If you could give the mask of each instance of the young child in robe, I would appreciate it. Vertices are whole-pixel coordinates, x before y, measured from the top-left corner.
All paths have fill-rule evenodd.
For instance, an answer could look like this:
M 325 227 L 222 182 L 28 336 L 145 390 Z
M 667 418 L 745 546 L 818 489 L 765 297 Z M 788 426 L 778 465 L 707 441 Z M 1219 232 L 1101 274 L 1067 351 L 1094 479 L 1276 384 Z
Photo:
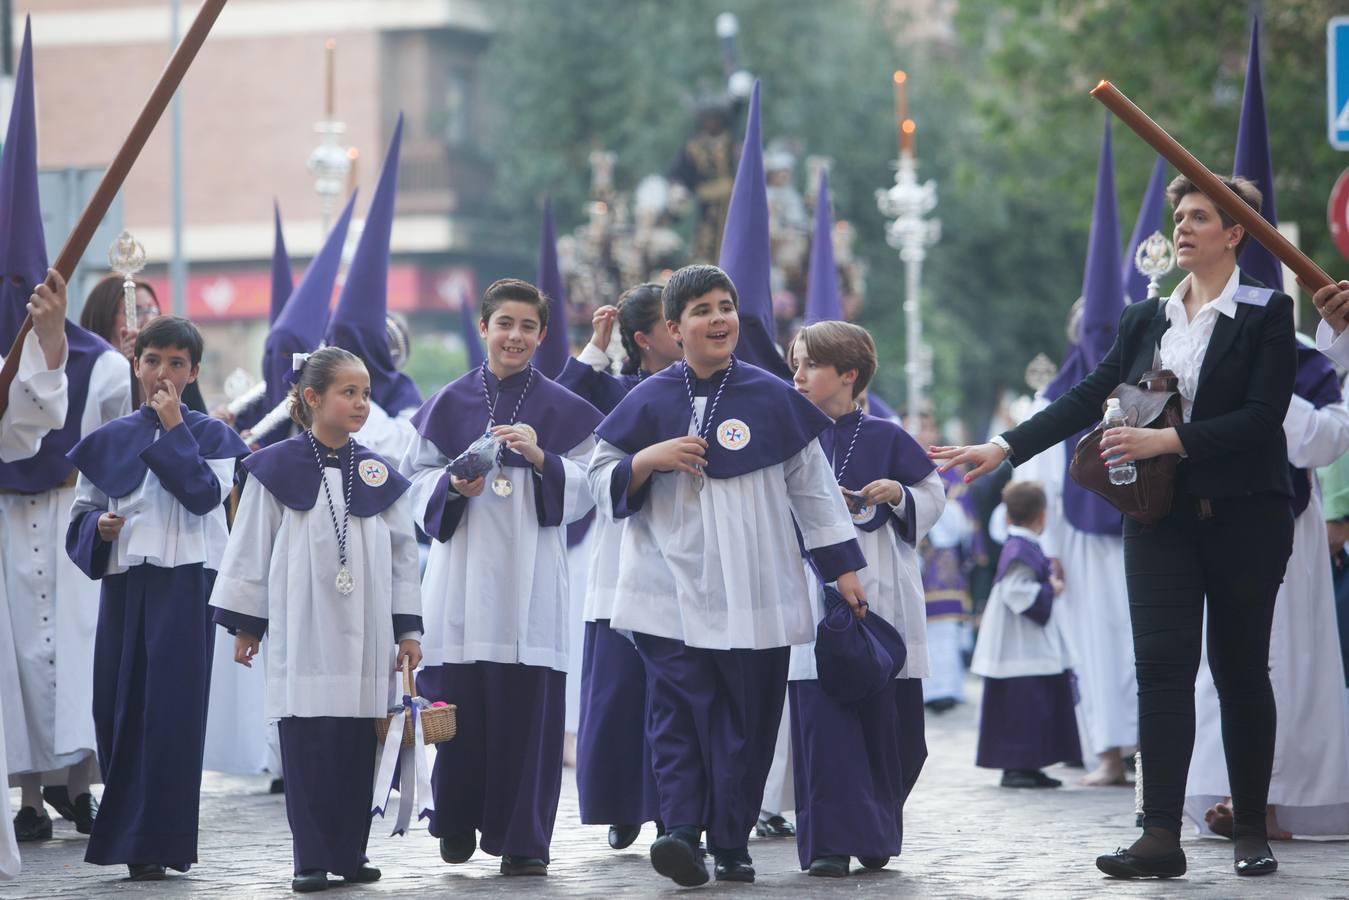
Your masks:
M 622 850 L 636 841 L 643 822 L 654 821 L 662 834 L 650 753 L 643 726 L 646 697 L 644 667 L 632 642 L 609 626 L 618 573 L 618 553 L 623 524 L 599 513 L 594 526 L 597 532 L 584 589 L 583 617 L 585 630 L 581 676 L 581 699 L 576 768 L 581 821 L 585 824 L 609 824 L 609 845 Z M 647 283 L 628 289 L 614 306 L 601 306 L 593 315 L 594 336 L 577 357 L 569 360 L 558 381 L 607 415 L 633 387 L 682 358 L 682 351 L 666 327 L 661 304 L 661 284 Z M 617 324 L 626 357 L 620 376 L 609 374 L 606 352 Z
M 133 369 L 145 404 L 133 413 L 97 428 L 68 454 L 80 473 L 66 541 L 67 553 L 86 575 L 102 582 L 94 655 L 93 708 L 99 761 L 106 786 L 86 851 L 86 861 L 101 865 L 127 864 L 132 880 L 160 880 L 168 867 L 184 873 L 197 859 L 199 799 L 211 670 L 212 631 L 207 603 L 228 537 L 223 503 L 233 484 L 236 463 L 249 450 L 227 423 L 187 408 L 180 400 L 184 389 L 196 379 L 204 346 L 201 335 L 188 319 L 161 315 L 142 328 L 135 339 Z
M 811 640 L 815 621 L 796 531 L 824 579 L 833 583 L 859 615 L 864 595 L 856 571 L 866 564 L 819 438 L 831 421 L 787 383 L 732 356 L 740 333 L 736 287 L 719 267 L 698 264 L 676 271 L 663 290 L 664 315 L 671 333 L 683 346 L 686 360 L 646 379 L 626 396 L 598 429 L 599 444 L 590 467 L 591 490 L 605 513 L 624 522 L 611 627 L 631 632 L 647 674 L 647 729 L 665 834 L 651 846 L 655 871 L 683 886 L 703 884 L 709 877 L 698 842 L 705 828 L 718 880 L 749 882 L 756 877 L 746 841 L 756 823 L 785 698 L 790 646 Z
M 852 499 L 854 531 L 868 563 L 860 576 L 871 614 L 893 624 L 907 646 L 906 664 L 888 689 L 855 704 L 841 704 L 819 687 L 813 643 L 793 647 L 789 677 L 797 814 L 797 842 L 801 867 L 816 876 L 840 877 L 848 875 L 850 857 L 857 857 L 865 868 L 880 868 L 901 851 L 903 805 L 926 759 L 922 678 L 928 671 L 922 565 L 916 545 L 942 513 L 946 503 L 944 483 L 920 445 L 897 423 L 864 414 L 858 404 L 878 367 L 874 342 L 865 328 L 838 321 L 823 321 L 804 327 L 787 349 L 798 391 L 833 421 L 819 437 L 841 491 Z M 818 584 L 811 584 L 818 619 L 826 613 Z
M 1068 645 L 1053 615 L 1054 598 L 1063 591 L 1063 581 L 1055 576 L 1038 540 L 1045 527 L 1047 502 L 1044 490 L 1035 482 L 1015 481 L 1008 484 L 1002 494 L 1008 520 L 1008 540 L 1004 542 L 970 670 L 984 679 L 976 766 L 1003 770 L 1001 786 L 1017 788 L 1055 788 L 1062 783 L 1041 771 L 1047 765 L 1079 759 L 1080 745 L 1074 709 L 1074 689 Z
M 292 414 L 302 432 L 252 454 L 242 463 L 247 476 L 211 603 L 215 621 L 236 635 L 235 661 L 250 668 L 264 636 L 269 640 L 266 661 L 267 714 L 278 722 L 284 768 L 286 811 L 293 838 L 294 891 L 309 892 L 326 889 L 329 873 L 355 884 L 377 881 L 382 875 L 367 859 L 377 751 L 373 721 L 385 716 L 402 682 L 394 670 L 406 660 L 413 668 L 419 664 L 422 626 L 417 547 L 407 483 L 389 462 L 353 441 L 370 411 L 370 379 L 363 362 L 345 350 L 329 346 L 307 356 L 297 354 L 298 373 L 292 389 Z
M 549 301 L 532 284 L 508 278 L 489 285 L 482 302 L 478 328 L 487 345 L 487 361 L 436 393 L 412 419 L 419 432 L 401 466 L 412 482 L 413 507 L 423 529 L 433 540 L 422 588 L 427 617 L 426 667 L 417 680 L 421 696 L 458 706 L 459 735 L 439 748 L 431 779 L 436 804 L 429 830 L 439 840 L 442 859 L 451 864 L 467 863 L 478 847 L 500 859 L 501 875 L 546 875 L 561 783 L 568 642 L 569 593 L 565 526 L 582 518 L 592 507 L 584 466 L 594 446 L 593 430 L 601 418 L 596 409 L 537 370 L 531 361 L 549 325 Z M 487 432 L 497 441 L 490 471 L 469 481 L 451 473 L 449 464 Z

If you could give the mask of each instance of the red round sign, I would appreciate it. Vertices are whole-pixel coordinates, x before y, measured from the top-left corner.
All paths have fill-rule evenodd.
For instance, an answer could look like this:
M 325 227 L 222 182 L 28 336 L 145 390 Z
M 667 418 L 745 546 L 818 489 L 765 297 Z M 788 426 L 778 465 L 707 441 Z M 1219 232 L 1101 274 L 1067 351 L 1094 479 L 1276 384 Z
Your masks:
M 1332 190 L 1328 212 L 1329 229 L 1335 243 L 1342 255 L 1349 259 L 1349 168 L 1338 177 Z

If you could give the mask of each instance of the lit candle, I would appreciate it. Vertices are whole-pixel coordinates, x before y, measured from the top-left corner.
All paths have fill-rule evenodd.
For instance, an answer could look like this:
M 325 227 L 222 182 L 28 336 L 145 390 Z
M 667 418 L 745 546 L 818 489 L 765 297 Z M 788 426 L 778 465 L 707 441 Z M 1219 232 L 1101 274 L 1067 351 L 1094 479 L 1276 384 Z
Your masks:
M 901 125 L 901 154 L 908 153 L 916 157 L 916 123 L 911 119 L 904 119 Z
M 896 70 L 893 75 L 895 99 L 895 112 L 897 126 L 900 130 L 900 151 L 903 152 L 904 142 L 903 123 L 908 120 L 908 116 L 906 86 L 907 76 L 903 70 Z
M 333 38 L 325 42 L 325 118 L 329 121 L 334 120 L 335 110 L 335 58 L 336 42 Z

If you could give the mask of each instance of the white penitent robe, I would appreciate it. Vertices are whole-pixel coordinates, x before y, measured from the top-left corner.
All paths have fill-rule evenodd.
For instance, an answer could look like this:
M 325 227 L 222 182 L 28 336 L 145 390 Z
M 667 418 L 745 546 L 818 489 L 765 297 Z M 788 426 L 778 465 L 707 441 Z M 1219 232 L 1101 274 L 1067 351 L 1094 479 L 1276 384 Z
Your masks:
M 817 438 L 783 462 L 730 478 L 707 478 L 700 491 L 693 477 L 682 473 L 655 473 L 642 513 L 624 520 L 619 574 L 611 621 L 612 628 L 678 640 L 689 646 L 711 649 L 768 649 L 810 642 L 817 623 L 793 525 L 795 520 L 808 551 L 853 541 L 855 532 L 828 460 Z M 615 468 L 627 455 L 619 448 L 600 440 L 590 467 L 591 492 L 605 507 L 603 514 L 612 515 L 610 484 Z M 697 397 L 699 416 L 707 398 Z
M 1315 482 L 1308 507 L 1295 521 L 1293 550 L 1275 604 L 1269 656 L 1270 675 L 1278 714 L 1275 753 L 1269 796 L 1280 828 L 1299 836 L 1349 835 L 1349 701 L 1339 643 L 1327 536 L 1318 487 Z M 1205 654 L 1196 685 L 1196 739 L 1186 789 L 1185 813 L 1201 834 L 1210 834 L 1203 820 L 1205 810 L 1230 794 L 1222 741 L 1219 702 Z M 1315 410 L 1310 402 L 1294 395 L 1284 425 L 1292 465 L 1310 469 L 1330 464 L 1349 450 L 1349 410 L 1341 403 Z
M 402 459 L 417 436 L 416 429 L 410 419 L 417 410 L 416 406 L 408 408 L 392 416 L 378 404 L 371 401 L 367 419 L 361 430 L 352 436 L 355 441 L 394 463 Z
M 1122 536 L 1093 534 L 1076 529 L 1063 514 L 1062 496 L 1066 465 L 1064 445 L 1060 442 L 1016 469 L 1016 479 L 1039 481 L 1046 490 L 1049 514 L 1041 545 L 1049 557 L 1058 559 L 1064 571 L 1065 591 L 1055 600 L 1054 616 L 1067 637 L 1074 661 L 1079 697 L 1076 712 L 1085 760 L 1114 748 L 1136 746 L 1138 738 L 1137 717 L 1137 683 L 1125 572 Z M 1038 398 L 1035 412 L 1049 404 Z
M 561 526 L 539 526 L 538 504 L 539 479 L 531 469 L 512 467 L 502 470 L 515 484 L 509 497 L 496 496 L 489 485 L 479 497 L 465 498 L 451 491 L 447 504 L 468 504 L 449 540 L 433 542 L 424 576 L 422 597 L 425 610 L 424 665 L 429 666 L 476 662 L 519 663 L 567 672 L 569 666 L 570 638 L 570 595 L 565 526 L 579 520 L 594 506 L 586 484 L 585 465 L 595 445 L 591 435 L 561 456 L 563 474 Z M 399 469 L 413 484 L 409 492 L 418 521 L 424 521 L 437 492 L 445 490 L 443 478 L 450 461 L 429 438 L 418 435 Z
M 855 527 L 855 535 L 868 565 L 857 572 L 871 613 L 877 614 L 896 628 L 904 639 L 907 652 L 905 665 L 898 678 L 925 678 L 930 670 L 926 638 L 926 608 L 922 578 L 922 562 L 917 547 L 943 513 L 947 503 L 945 485 L 938 473 L 934 472 L 906 491 L 905 502 L 914 505 L 914 527 L 913 544 L 903 540 L 890 524 L 871 531 Z M 808 643 L 793 647 L 789 672 L 789 680 L 817 678 L 813 639 Z M 817 621 L 825 616 L 823 591 L 812 585 Z
M 284 506 L 255 476 L 246 481 L 211 600 L 211 606 L 267 621 L 265 658 L 267 716 L 380 718 L 385 715 L 395 697 L 395 645 L 393 615 L 421 615 L 416 543 L 410 499 L 405 495 L 375 516 L 349 518 L 347 561 L 355 583 L 355 593 L 343 598 L 333 586 L 339 559 L 337 539 L 326 495 L 321 490 L 313 508 L 301 511 Z M 343 472 L 329 466 L 324 473 L 339 523 L 343 517 Z
M 0 705 L 3 709 L 6 752 L 10 775 L 63 769 L 93 755 L 95 742 L 92 712 L 93 647 L 99 607 L 100 585 L 84 575 L 65 553 L 65 534 L 76 493 L 72 484 L 34 495 L 0 494 L 0 556 L 5 562 L 0 587 Z M 104 424 L 131 412 L 130 382 L 127 359 L 110 349 L 95 360 L 80 421 L 81 438 Z
M 48 369 L 35 333 L 30 332 L 22 348 L 18 373 L 10 386 L 8 407 L 0 421 L 0 460 L 15 461 L 31 457 L 36 453 L 42 440 L 51 429 L 60 428 L 66 419 L 68 385 L 64 370 L 64 357 L 57 369 Z M 0 840 L 0 880 L 13 879 L 19 874 L 21 863 L 14 831 L 8 824 L 12 819 L 7 774 L 3 721 L 0 716 L 0 822 L 5 824 Z M 0 556 L 0 572 L 6 561 Z

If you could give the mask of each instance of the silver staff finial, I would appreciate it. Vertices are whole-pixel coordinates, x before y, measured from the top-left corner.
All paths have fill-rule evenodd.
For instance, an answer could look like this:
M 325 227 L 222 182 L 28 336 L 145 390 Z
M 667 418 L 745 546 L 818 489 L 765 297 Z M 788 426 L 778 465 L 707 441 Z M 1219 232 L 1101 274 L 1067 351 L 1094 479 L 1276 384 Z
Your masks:
M 1135 268 L 1149 279 L 1147 299 L 1155 299 L 1160 295 L 1159 280 L 1175 268 L 1176 257 L 1173 245 L 1160 231 L 1155 231 L 1139 245 L 1135 253 L 1134 262 Z
M 138 329 L 138 317 L 137 313 L 135 275 L 145 268 L 147 260 L 145 248 L 133 237 L 129 231 L 123 230 L 110 247 L 108 253 L 108 262 L 112 271 L 123 277 L 125 328 L 133 331 Z

